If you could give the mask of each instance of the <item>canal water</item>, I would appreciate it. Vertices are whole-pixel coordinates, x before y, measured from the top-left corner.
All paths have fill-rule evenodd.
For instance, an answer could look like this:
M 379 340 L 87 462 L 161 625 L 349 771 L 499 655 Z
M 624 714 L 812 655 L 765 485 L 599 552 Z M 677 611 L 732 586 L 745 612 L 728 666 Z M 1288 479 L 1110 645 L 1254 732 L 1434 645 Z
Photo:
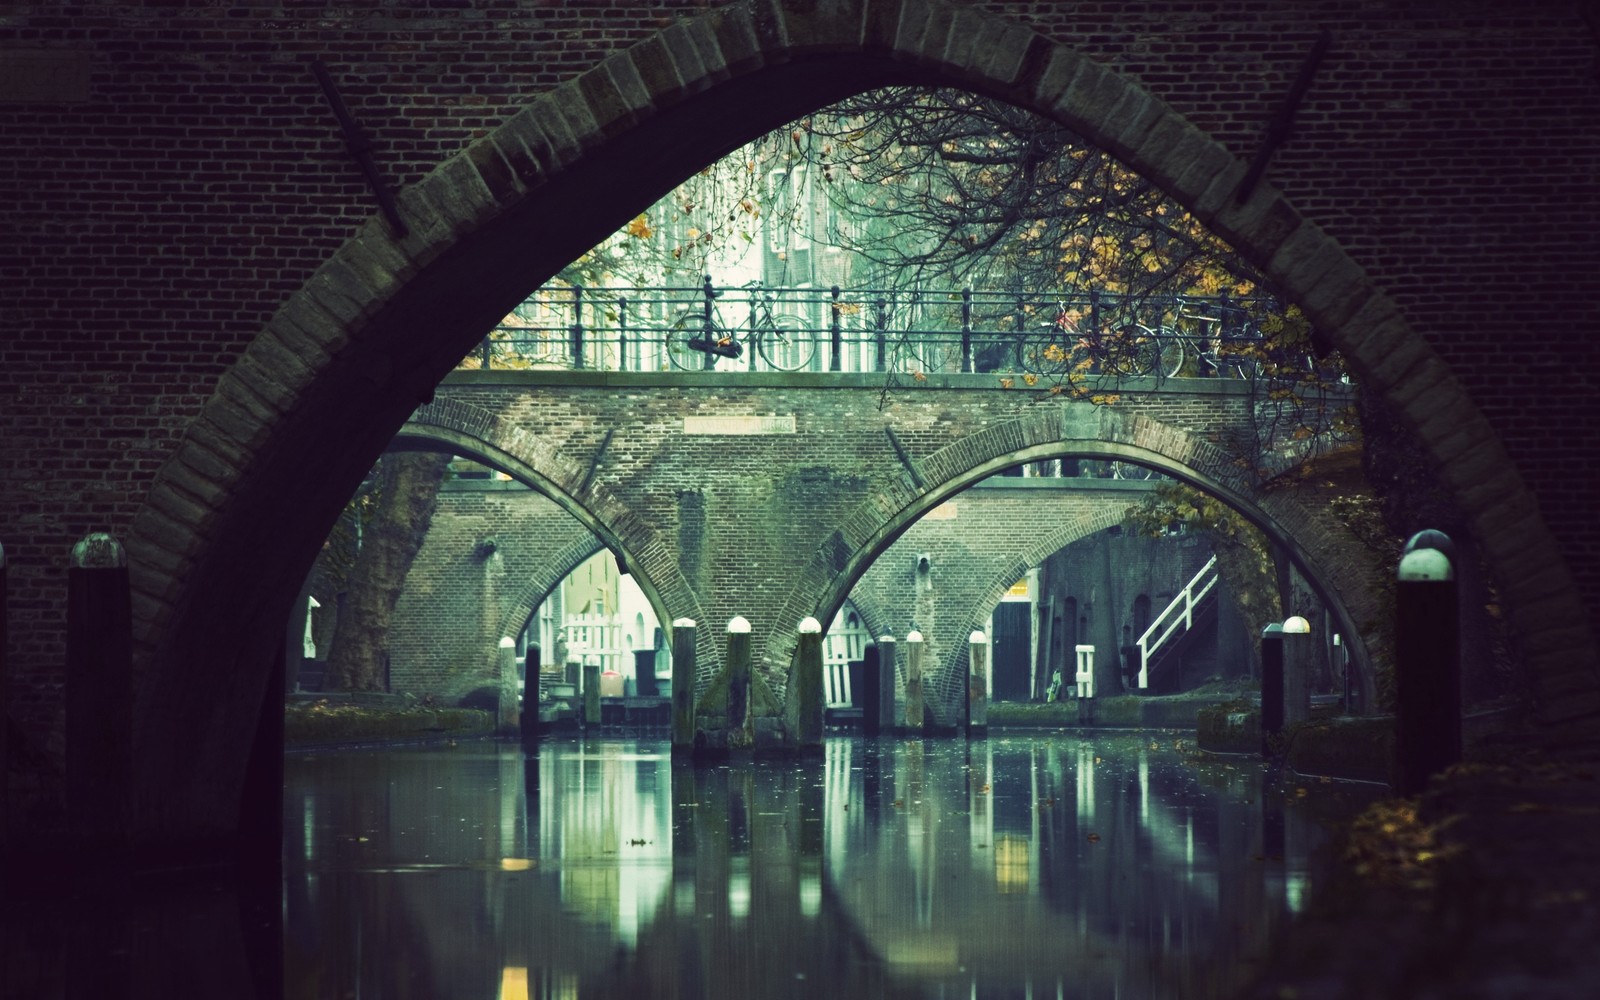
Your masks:
M 823 757 L 693 765 L 674 760 L 664 739 L 548 739 L 535 753 L 506 742 L 289 756 L 285 784 L 284 994 L 289 998 L 459 998 L 463 1000 L 619 997 L 838 998 L 847 997 L 1144 998 L 1221 996 L 1246 979 L 1274 931 L 1306 898 L 1328 817 L 1350 814 L 1372 796 L 1363 786 L 1271 780 L 1258 762 L 1200 756 L 1173 734 L 1054 733 L 973 741 L 829 738 Z

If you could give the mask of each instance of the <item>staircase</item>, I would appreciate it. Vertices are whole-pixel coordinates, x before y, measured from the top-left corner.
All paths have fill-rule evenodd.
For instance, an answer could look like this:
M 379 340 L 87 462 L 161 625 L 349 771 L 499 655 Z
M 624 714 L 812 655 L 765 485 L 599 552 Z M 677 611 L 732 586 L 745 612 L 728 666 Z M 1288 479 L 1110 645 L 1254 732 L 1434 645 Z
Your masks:
M 1141 667 L 1137 683 L 1141 690 L 1148 687 L 1151 668 L 1157 659 L 1175 652 L 1184 637 L 1193 633 L 1198 619 L 1212 611 L 1216 602 L 1215 590 L 1218 580 L 1216 557 L 1212 556 L 1137 639 Z

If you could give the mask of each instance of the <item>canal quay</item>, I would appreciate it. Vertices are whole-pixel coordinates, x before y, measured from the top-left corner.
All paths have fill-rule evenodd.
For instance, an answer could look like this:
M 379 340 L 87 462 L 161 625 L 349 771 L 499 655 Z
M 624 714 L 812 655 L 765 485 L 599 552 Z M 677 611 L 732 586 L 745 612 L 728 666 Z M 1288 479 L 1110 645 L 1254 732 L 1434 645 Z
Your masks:
M 1173 731 L 994 734 L 988 740 L 827 737 L 821 756 L 691 762 L 657 737 L 550 738 L 534 749 L 484 739 L 455 745 L 290 754 L 285 775 L 284 997 L 419 997 L 489 1000 L 523 997 L 1190 997 L 1231 995 L 1253 978 L 1270 943 L 1314 888 L 1330 821 L 1347 820 L 1382 792 L 1364 783 L 1284 780 L 1254 759 L 1199 755 L 1190 736 Z

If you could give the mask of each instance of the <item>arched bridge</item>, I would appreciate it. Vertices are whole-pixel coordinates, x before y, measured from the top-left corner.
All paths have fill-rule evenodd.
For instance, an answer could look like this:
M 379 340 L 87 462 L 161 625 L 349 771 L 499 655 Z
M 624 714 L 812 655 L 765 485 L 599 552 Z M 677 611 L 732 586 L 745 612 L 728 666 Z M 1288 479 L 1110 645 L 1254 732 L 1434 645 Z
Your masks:
M 797 624 L 808 615 L 828 622 L 875 559 L 920 517 L 983 478 L 1020 462 L 1063 456 L 1133 461 L 1195 484 L 1233 505 L 1268 533 L 1320 593 L 1346 635 L 1361 638 L 1359 623 L 1382 620 L 1366 607 L 1373 587 L 1340 524 L 1288 491 L 1261 491 L 1253 469 L 1232 446 L 1261 434 L 1260 401 L 1241 380 L 1195 379 L 1124 383 L 1114 402 L 1096 402 L 1004 385 L 995 375 L 936 375 L 887 386 L 882 375 L 750 373 L 463 372 L 452 374 L 400 430 L 400 447 L 447 449 L 502 469 L 561 504 L 621 558 L 666 622 L 685 617 L 700 622 L 699 681 L 704 685 L 721 665 L 720 624 L 739 614 L 752 622 L 757 665 L 777 692 L 785 689 Z M 1032 549 L 1051 533 L 1048 524 L 1010 525 L 1020 549 Z

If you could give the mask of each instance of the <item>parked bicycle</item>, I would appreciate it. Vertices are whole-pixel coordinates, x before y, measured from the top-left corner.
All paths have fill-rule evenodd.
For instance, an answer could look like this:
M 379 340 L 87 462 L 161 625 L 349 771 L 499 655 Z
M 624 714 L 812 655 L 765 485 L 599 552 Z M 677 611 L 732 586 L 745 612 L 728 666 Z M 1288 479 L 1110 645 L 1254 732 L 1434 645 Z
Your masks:
M 799 371 L 810 367 L 817 350 L 816 336 L 805 321 L 791 314 L 775 312 L 773 294 L 763 289 L 758 280 L 742 286 L 747 290 L 748 314 L 743 325 L 730 324 L 723 319 L 715 301 L 722 294 L 714 288 L 708 275 L 703 282 L 704 306 L 687 310 L 675 318 L 664 339 L 669 364 L 680 370 L 711 370 L 719 358 L 740 358 L 747 346 L 774 370 Z
M 1297 350 L 1283 345 L 1273 346 L 1254 315 L 1237 300 L 1232 300 L 1225 291 L 1213 301 L 1180 297 L 1175 299 L 1170 322 L 1162 324 L 1158 332 L 1161 340 L 1159 369 L 1163 376 L 1231 377 L 1249 379 L 1292 372 L 1308 372 L 1314 370 L 1315 360 L 1308 350 Z
M 1053 318 L 1025 336 L 1020 346 L 1020 361 L 1023 371 L 1037 375 L 1055 377 L 1104 374 L 1131 377 L 1153 374 L 1161 362 L 1161 341 L 1156 331 L 1127 317 L 1117 301 L 1092 295 L 1087 304 L 1082 306 L 1062 302 L 1058 304 Z

